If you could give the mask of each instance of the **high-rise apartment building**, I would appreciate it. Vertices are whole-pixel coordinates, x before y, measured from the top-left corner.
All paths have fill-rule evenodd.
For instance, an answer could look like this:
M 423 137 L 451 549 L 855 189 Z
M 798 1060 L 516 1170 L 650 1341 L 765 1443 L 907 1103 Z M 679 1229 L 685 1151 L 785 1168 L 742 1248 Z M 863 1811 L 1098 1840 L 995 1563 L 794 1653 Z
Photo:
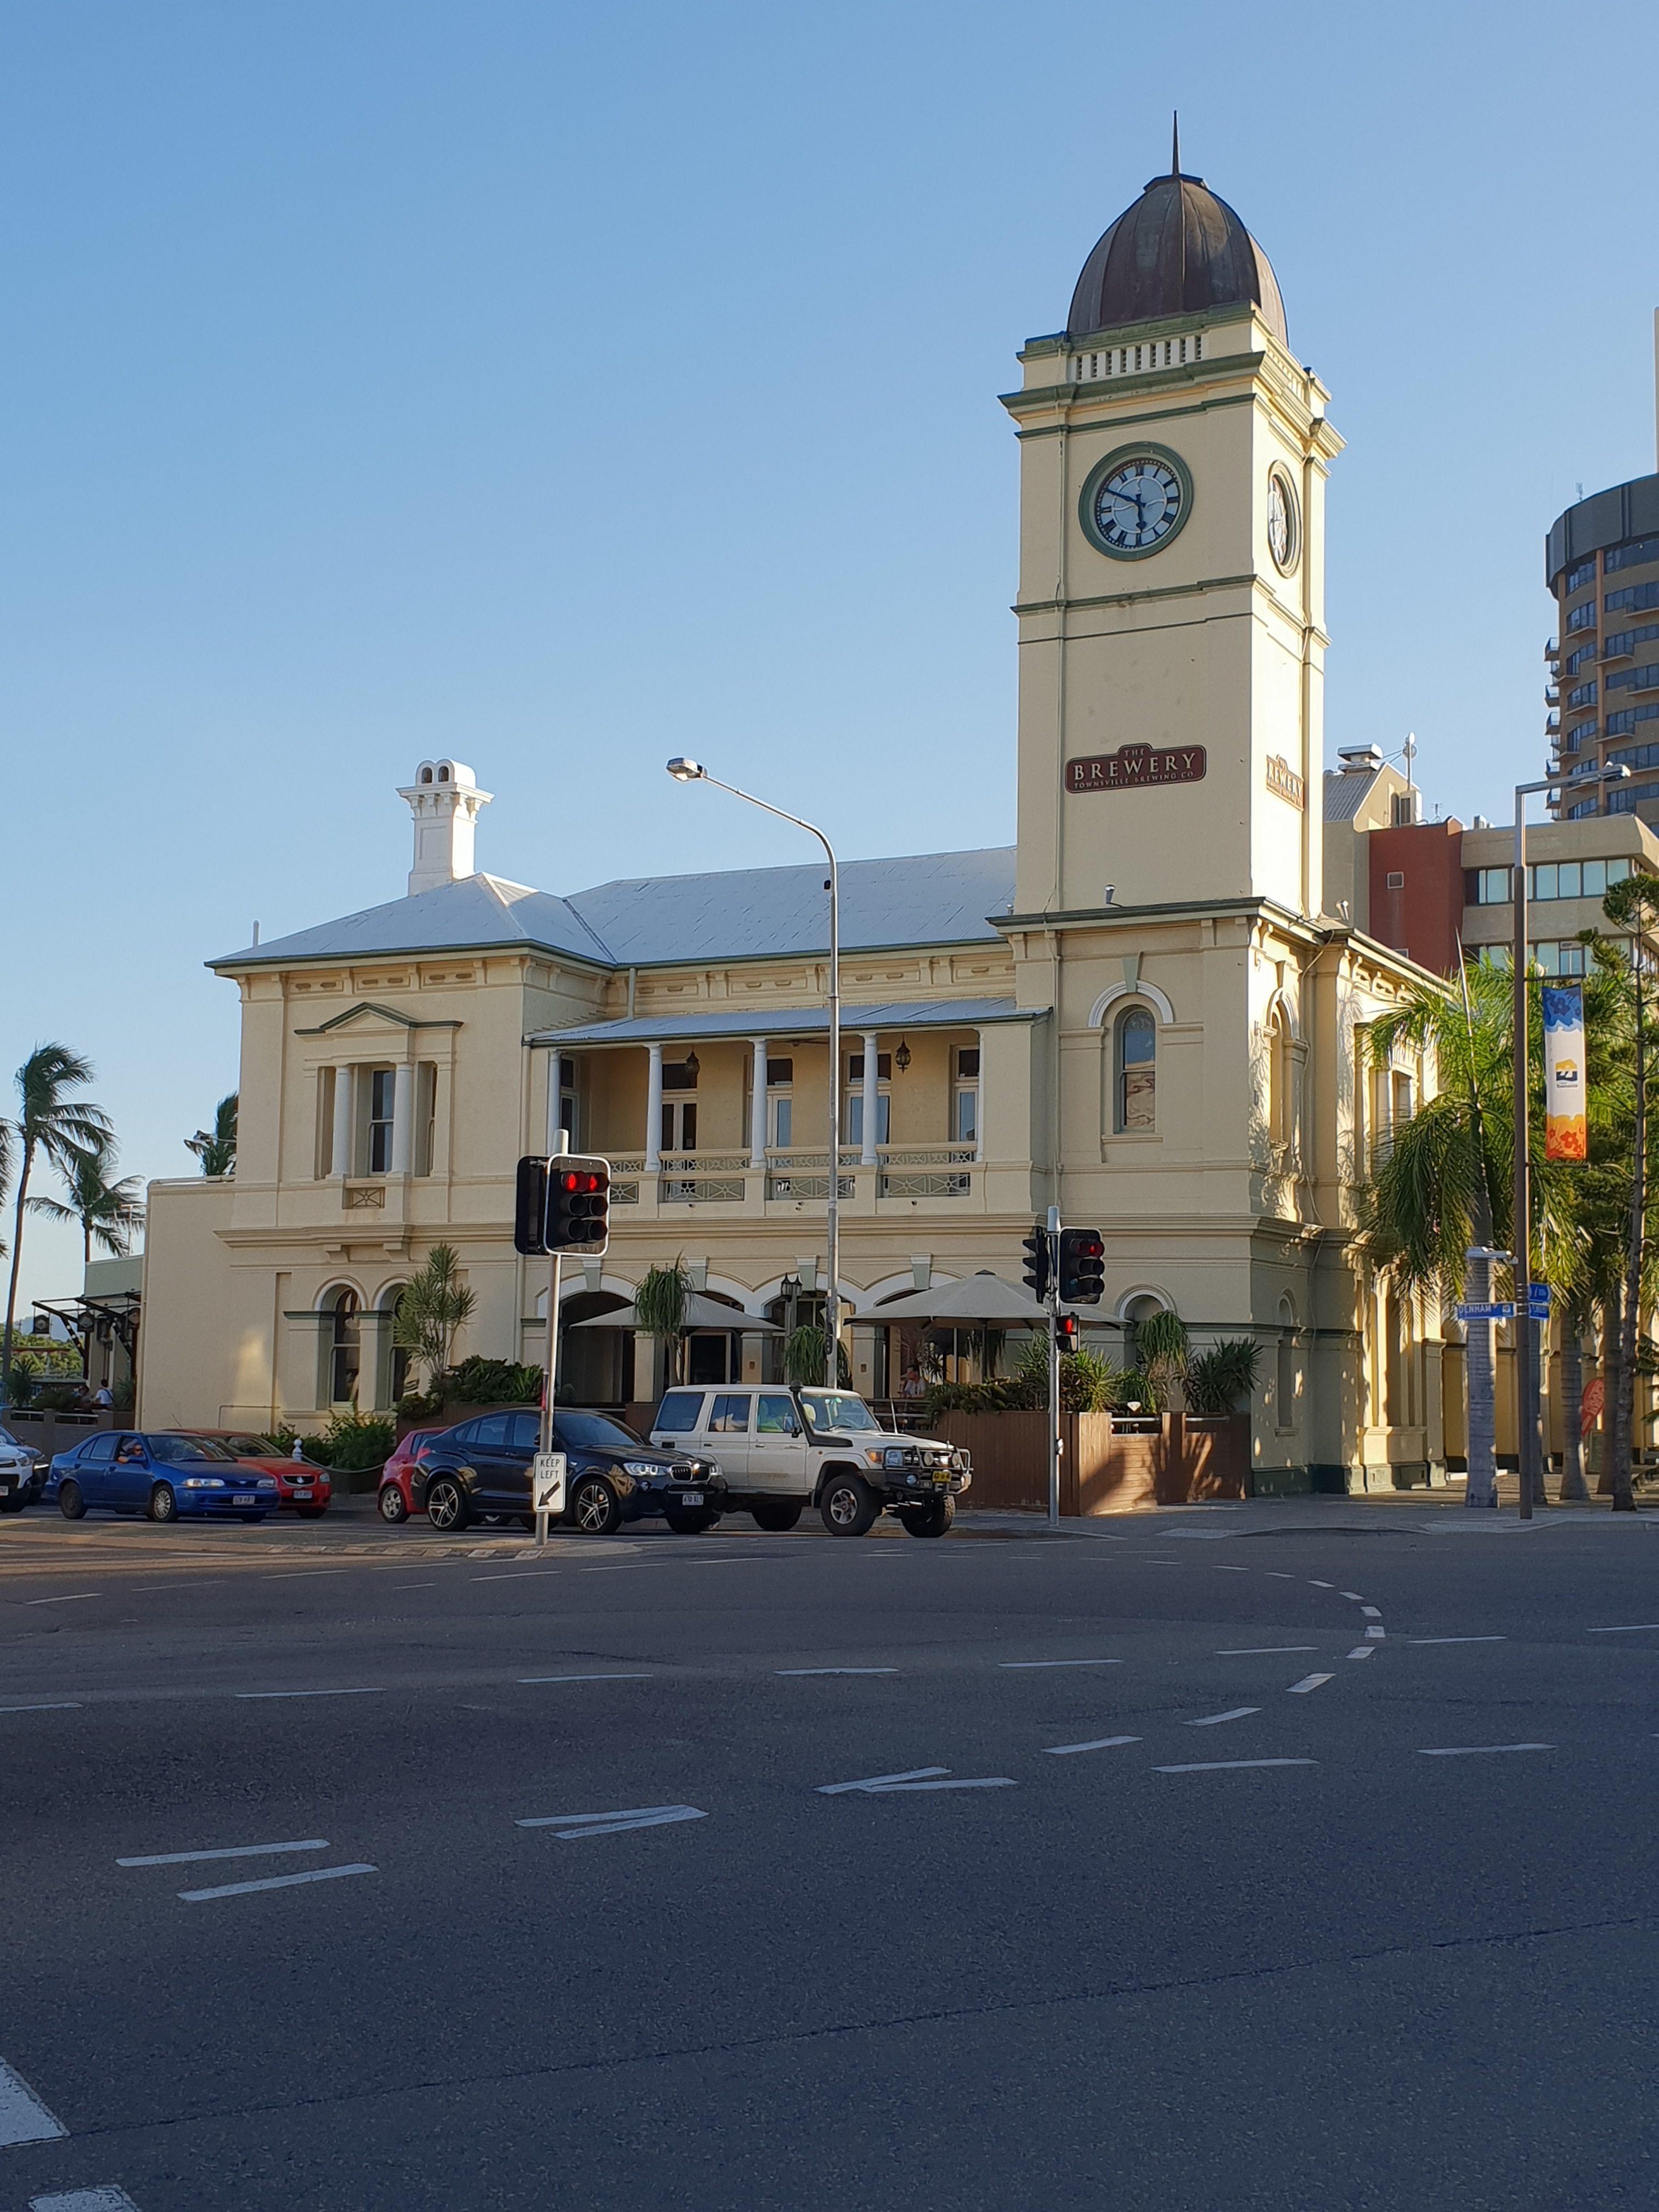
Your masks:
M 1557 603 L 1559 628 L 1547 651 L 1550 666 L 1547 731 L 1564 775 L 1558 812 L 1568 820 L 1622 811 L 1659 823 L 1659 474 L 1631 480 L 1577 502 L 1555 520 L 1547 539 L 1547 579 Z M 1630 768 L 1629 780 L 1599 787 L 1584 781 L 1602 767 L 1620 763 Z

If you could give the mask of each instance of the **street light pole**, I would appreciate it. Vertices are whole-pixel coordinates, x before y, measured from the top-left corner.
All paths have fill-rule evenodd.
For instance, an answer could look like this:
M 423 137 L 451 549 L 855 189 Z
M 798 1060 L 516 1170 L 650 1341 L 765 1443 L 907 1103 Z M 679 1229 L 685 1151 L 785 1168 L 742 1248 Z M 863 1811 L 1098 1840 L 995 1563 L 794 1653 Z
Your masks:
M 699 763 L 678 756 L 667 763 L 667 773 L 678 782 L 704 781 L 811 834 L 821 843 L 828 860 L 830 904 L 829 1018 L 830 1070 L 828 1116 L 829 1126 L 826 1255 L 829 1281 L 827 1305 L 826 1385 L 832 1389 L 839 1386 L 839 1223 L 838 1219 L 841 1095 L 839 896 L 837 858 L 827 835 L 815 825 L 712 775 Z M 756 1070 L 756 1084 L 764 1085 L 764 1069 Z

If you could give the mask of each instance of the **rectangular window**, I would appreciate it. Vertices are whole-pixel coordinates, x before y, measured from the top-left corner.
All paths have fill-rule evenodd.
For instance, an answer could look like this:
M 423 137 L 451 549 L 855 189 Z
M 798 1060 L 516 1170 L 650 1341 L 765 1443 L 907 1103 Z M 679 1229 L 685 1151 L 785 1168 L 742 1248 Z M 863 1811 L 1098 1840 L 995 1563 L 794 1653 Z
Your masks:
M 715 1396 L 708 1425 L 709 1433 L 747 1435 L 749 1427 L 750 1399 L 745 1393 Z
M 332 1148 L 335 1085 L 337 1073 L 333 1067 L 324 1067 L 318 1072 L 317 1105 L 313 1174 L 319 1179 L 325 1179 L 333 1171 Z
M 1649 782 L 1644 784 L 1615 786 L 1610 789 L 1607 801 L 1607 811 L 1612 814 L 1634 813 L 1639 805 L 1659 799 L 1659 783 Z
M 1607 612 L 1630 611 L 1643 611 L 1659 607 L 1659 581 L 1629 587 L 1605 594 L 1604 604 Z M 1594 621 L 1593 612 L 1589 620 Z
M 1589 559 L 1575 566 L 1570 572 L 1566 580 L 1565 591 L 1570 593 L 1595 580 L 1596 571 L 1595 556 L 1592 555 Z
M 1553 900 L 1559 895 L 1557 887 L 1559 868 L 1558 864 L 1537 864 L 1528 869 L 1528 894 L 1533 900 Z
M 689 1434 L 696 1431 L 703 1401 L 702 1393 L 678 1391 L 667 1394 L 659 1406 L 653 1426 L 657 1431 L 678 1434 Z
M 1405 884 L 1405 876 L 1403 871 L 1393 871 L 1388 872 L 1386 878 L 1386 888 L 1391 890 L 1403 890 Z
M 394 1070 L 378 1068 L 370 1071 L 368 1143 L 368 1174 L 379 1175 L 389 1172 L 392 1152 L 395 1079 Z
M 1609 676 L 1607 679 L 1607 687 L 1610 693 L 1615 690 L 1626 688 L 1639 690 L 1647 690 L 1659 688 L 1659 662 L 1638 666 Z
M 786 1093 L 769 1099 L 769 1117 L 770 1124 L 770 1144 L 776 1150 L 788 1150 L 792 1145 L 793 1109 L 791 1097 Z
M 665 1062 L 662 1068 L 662 1086 L 665 1091 L 693 1090 L 696 1087 L 699 1065 L 693 1058 L 681 1062 Z
M 972 1143 L 977 1140 L 978 1086 L 959 1085 L 955 1093 L 952 1137 L 957 1143 Z
M 799 1436 L 800 1425 L 793 1399 L 786 1394 L 762 1395 L 757 1401 L 756 1434 Z
M 1593 661 L 1596 653 L 1596 647 L 1592 643 L 1581 647 L 1565 659 L 1562 672 L 1568 677 L 1575 676 L 1581 667 Z M 1609 639 L 1607 650 L 1611 651 L 1615 641 Z
M 413 1165 L 415 1174 L 429 1176 L 434 1171 L 438 1067 L 433 1063 L 420 1063 L 417 1067 L 416 1093 L 416 1135 Z
M 1508 904 L 1510 900 L 1510 870 L 1507 867 L 1490 867 L 1465 872 L 1474 890 L 1469 902 L 1481 905 Z
M 1632 629 L 1611 635 L 1606 640 L 1602 647 L 1602 659 L 1612 659 L 1632 652 L 1637 645 L 1659 637 L 1659 624 L 1644 624 Z
M 845 1140 L 848 1145 L 861 1146 L 863 1141 L 863 1113 L 864 1101 L 861 1091 L 854 1091 L 847 1096 L 845 1118 Z M 876 1144 L 883 1146 L 890 1142 L 890 1097 L 886 1091 L 878 1091 Z
M 1604 570 L 1609 573 L 1633 565 L 1644 565 L 1659 561 L 1659 537 L 1650 537 L 1608 550 L 1604 556 Z
M 1569 632 L 1575 633 L 1596 628 L 1596 611 L 1594 600 L 1589 600 L 1569 612 L 1566 627 Z M 1607 604 L 1611 609 L 1613 601 L 1611 597 Z
M 1597 723 L 1592 720 L 1575 726 L 1568 733 L 1565 742 L 1566 750 L 1577 751 L 1581 745 L 1595 738 L 1597 733 Z
M 1608 738 L 1633 734 L 1638 724 L 1659 719 L 1659 704 L 1651 703 L 1637 708 L 1622 710 L 1607 717 L 1605 732 Z M 1611 757 L 1616 761 L 1626 759 L 1626 754 L 1619 753 Z
M 660 1149 L 666 1153 L 690 1153 L 696 1151 L 697 1140 L 697 1104 L 692 1100 L 665 1100 L 661 1107 Z
M 848 1065 L 848 1075 L 849 1082 L 862 1083 L 865 1069 L 865 1056 L 862 1053 L 850 1055 Z M 891 1054 L 878 1052 L 877 1057 L 877 1073 L 878 1081 L 886 1081 L 891 1078 Z
M 1627 766 L 1633 770 L 1646 769 L 1659 765 L 1659 744 L 1650 743 L 1638 745 L 1616 748 L 1607 757 L 1609 764 Z
M 1595 706 L 1598 702 L 1597 680 L 1593 679 L 1568 691 L 1566 703 L 1569 708 L 1576 710 Z M 1609 681 L 1609 689 L 1617 682 L 1631 680 L 1627 678 L 1611 678 Z
M 775 1059 L 768 1057 L 766 1071 L 766 1080 L 769 1088 L 790 1085 L 793 1080 L 793 1058 Z
M 1594 817 L 1599 812 L 1599 801 L 1593 798 L 1574 805 L 1567 810 L 1566 819 L 1573 820 Z

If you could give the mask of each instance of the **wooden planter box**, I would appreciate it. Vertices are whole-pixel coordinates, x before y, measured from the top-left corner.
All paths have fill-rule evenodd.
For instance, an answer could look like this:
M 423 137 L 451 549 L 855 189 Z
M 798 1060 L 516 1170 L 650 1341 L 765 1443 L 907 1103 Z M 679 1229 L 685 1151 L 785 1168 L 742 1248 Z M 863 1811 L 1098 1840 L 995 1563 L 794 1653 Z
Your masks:
M 1060 1510 L 1065 1517 L 1081 1517 L 1211 1500 L 1243 1500 L 1249 1492 L 1249 1417 L 1237 1413 L 1217 1418 L 1167 1414 L 1150 1433 L 1143 1422 L 1132 1433 L 1116 1433 L 1110 1416 L 1100 1414 L 1063 1415 Z M 944 1414 L 931 1425 L 931 1433 L 971 1453 L 974 1480 L 963 1501 L 963 1509 L 1048 1510 L 1048 1415 L 1042 1411 Z

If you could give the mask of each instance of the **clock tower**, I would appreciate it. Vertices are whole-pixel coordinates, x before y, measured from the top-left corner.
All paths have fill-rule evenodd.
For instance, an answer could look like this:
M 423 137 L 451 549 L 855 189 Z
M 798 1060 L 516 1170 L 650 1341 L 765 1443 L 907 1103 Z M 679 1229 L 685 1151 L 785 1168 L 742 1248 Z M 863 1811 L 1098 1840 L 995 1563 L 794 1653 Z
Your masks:
M 1290 351 L 1281 296 L 1266 257 L 1231 208 L 1178 166 L 1170 174 L 1155 179 L 1093 248 L 1079 280 L 1065 331 L 1025 345 L 1023 388 L 1005 397 L 1022 446 L 1017 912 L 1027 916 L 1262 899 L 1298 917 L 1319 912 L 1322 860 L 1324 481 L 1341 442 L 1325 419 L 1326 392 Z

